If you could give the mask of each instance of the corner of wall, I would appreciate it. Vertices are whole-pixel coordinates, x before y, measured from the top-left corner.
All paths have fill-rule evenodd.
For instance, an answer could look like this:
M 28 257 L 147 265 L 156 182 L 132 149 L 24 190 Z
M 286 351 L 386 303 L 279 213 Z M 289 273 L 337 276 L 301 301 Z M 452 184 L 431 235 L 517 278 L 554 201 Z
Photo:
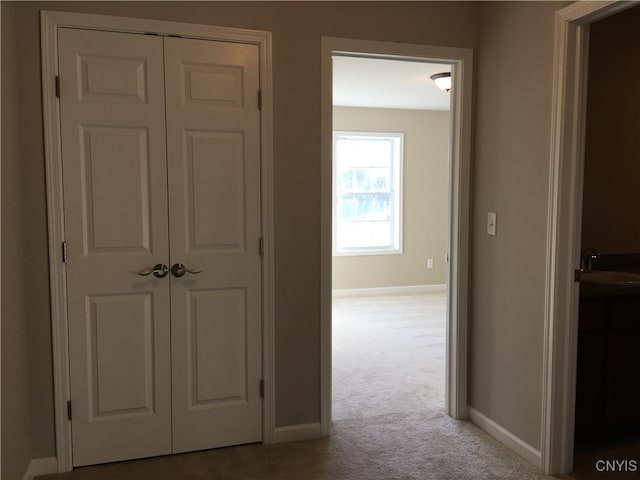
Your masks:
M 1 476 L 11 480 L 20 478 L 26 470 L 33 455 L 33 439 L 29 404 L 30 398 L 28 362 L 27 297 L 24 285 L 24 268 L 25 251 L 22 233 L 23 213 L 21 180 L 22 170 L 22 157 L 19 138 L 19 128 L 15 121 L 19 113 L 18 97 L 19 81 L 17 70 L 18 61 L 17 40 L 18 29 L 16 2 L 1 2 L 1 52 L 2 68 L 1 96 L 2 106 L 1 118 L 2 192 L 2 333 L 2 412 L 1 451 L 2 463 Z
M 46 475 L 53 474 L 58 472 L 58 465 L 56 457 L 49 457 L 45 458 L 39 458 L 31 460 L 28 468 L 24 475 L 22 480 L 32 480 L 36 477 L 42 475 Z
M 541 460 L 541 452 L 524 441 L 517 436 L 472 407 L 468 407 L 469 417 L 470 421 L 519 455 L 537 467 L 542 469 Z

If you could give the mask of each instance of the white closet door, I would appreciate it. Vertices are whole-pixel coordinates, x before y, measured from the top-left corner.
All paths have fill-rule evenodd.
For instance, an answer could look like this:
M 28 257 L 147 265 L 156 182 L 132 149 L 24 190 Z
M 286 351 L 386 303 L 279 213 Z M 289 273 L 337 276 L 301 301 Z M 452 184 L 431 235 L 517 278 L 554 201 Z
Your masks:
M 165 38 L 165 51 L 168 167 L 169 171 L 171 250 L 172 264 L 180 263 L 200 273 L 171 278 L 173 402 L 173 450 L 178 452 L 260 441 L 262 405 L 259 390 L 261 374 L 261 258 L 259 254 L 260 217 L 260 129 L 258 102 L 259 74 L 258 46 L 177 38 Z
M 59 70 L 61 89 L 61 126 L 64 184 L 65 235 L 68 246 L 67 276 L 71 399 L 73 408 L 72 433 L 74 466 L 171 453 L 169 277 L 140 276 L 135 272 L 169 261 L 167 221 L 166 161 L 162 37 L 67 29 L 61 29 L 59 36 Z

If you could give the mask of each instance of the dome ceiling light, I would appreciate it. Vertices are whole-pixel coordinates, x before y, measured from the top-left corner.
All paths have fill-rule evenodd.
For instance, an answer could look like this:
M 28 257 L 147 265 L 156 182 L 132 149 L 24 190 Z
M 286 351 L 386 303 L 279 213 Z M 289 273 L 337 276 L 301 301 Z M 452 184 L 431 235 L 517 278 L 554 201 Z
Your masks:
M 449 92 L 451 88 L 451 72 L 444 72 L 435 74 L 430 77 L 435 83 L 439 88 L 447 92 Z

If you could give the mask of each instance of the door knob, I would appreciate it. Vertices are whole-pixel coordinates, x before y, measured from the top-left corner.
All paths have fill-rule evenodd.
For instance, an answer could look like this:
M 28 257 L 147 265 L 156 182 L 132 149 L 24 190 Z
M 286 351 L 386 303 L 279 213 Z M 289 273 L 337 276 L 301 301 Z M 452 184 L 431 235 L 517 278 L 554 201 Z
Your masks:
M 152 274 L 158 278 L 163 278 L 167 276 L 169 272 L 169 268 L 164 264 L 157 264 L 153 267 L 142 270 L 136 273 L 141 276 L 147 276 Z
M 175 263 L 171 268 L 171 273 L 176 277 L 181 277 L 185 275 L 185 273 L 198 274 L 202 272 L 199 270 L 191 270 L 187 268 L 184 264 L 180 263 Z

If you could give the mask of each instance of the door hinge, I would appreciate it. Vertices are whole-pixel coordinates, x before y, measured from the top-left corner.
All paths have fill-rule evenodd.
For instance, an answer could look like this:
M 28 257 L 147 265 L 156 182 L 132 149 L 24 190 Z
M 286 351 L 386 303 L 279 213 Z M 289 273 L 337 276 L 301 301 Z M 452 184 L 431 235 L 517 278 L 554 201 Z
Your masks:
M 261 110 L 262 110 L 262 91 L 260 90 L 258 90 L 258 109 Z
M 264 239 L 261 237 L 259 240 L 259 253 L 260 257 L 263 257 L 264 255 Z
M 55 93 L 57 98 L 60 98 L 60 78 L 61 77 L 57 76 L 55 78 Z
M 264 392 L 265 388 L 264 379 L 262 379 L 260 380 L 259 389 L 260 397 L 263 398 L 264 398 Z
M 449 255 L 447 254 L 445 254 L 444 259 L 445 263 L 449 263 Z
M 67 403 L 67 416 L 69 421 L 73 420 L 72 419 L 72 404 L 71 400 L 68 400 Z
M 62 259 L 63 263 L 65 263 L 67 262 L 68 254 L 67 242 L 63 240 L 62 245 Z

